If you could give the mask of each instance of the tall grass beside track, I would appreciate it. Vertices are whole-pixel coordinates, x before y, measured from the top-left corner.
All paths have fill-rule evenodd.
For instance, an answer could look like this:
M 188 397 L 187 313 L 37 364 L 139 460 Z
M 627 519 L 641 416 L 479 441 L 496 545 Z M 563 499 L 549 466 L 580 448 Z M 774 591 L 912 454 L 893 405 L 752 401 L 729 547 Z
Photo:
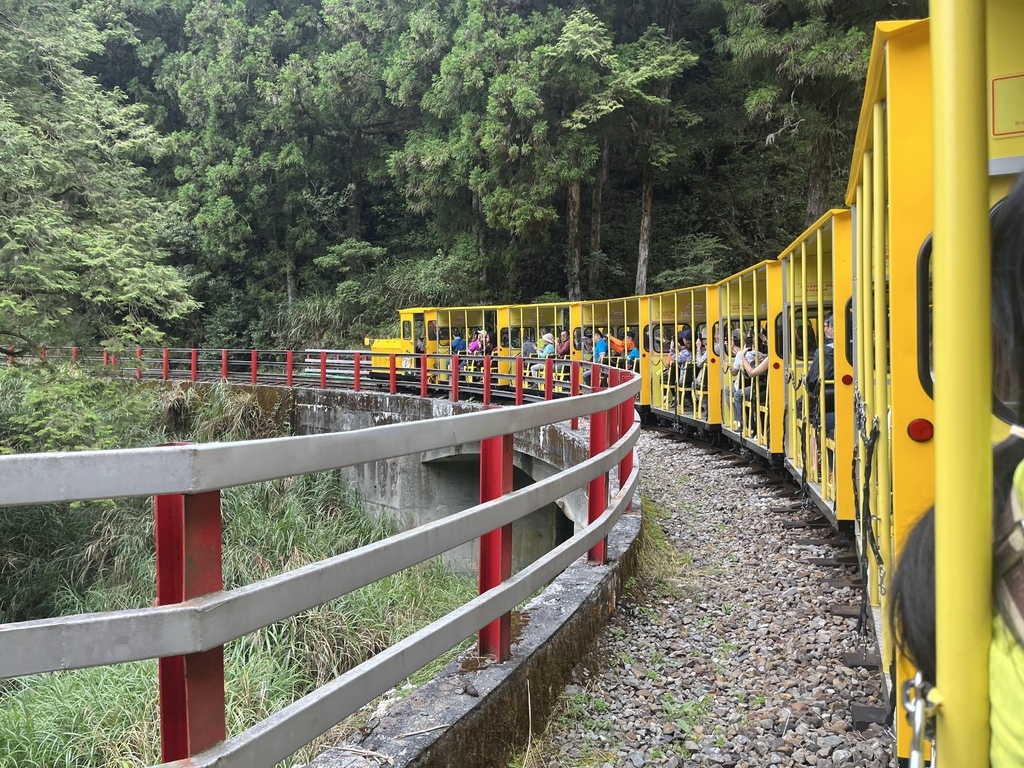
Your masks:
M 342 598 L 229 643 L 225 649 L 228 735 L 240 732 L 472 597 L 476 586 L 434 560 L 388 578 Z M 8 621 L 152 605 L 155 599 L 154 527 L 150 500 L 121 501 L 0 509 L 0 620 Z M 159 762 L 156 661 L 0 680 L 0 767 L 56 766 L 141 766 Z M 370 518 L 336 473 L 322 473 L 226 490 L 222 494 L 225 588 L 235 588 L 356 548 L 395 533 L 387 522 Z M 204 396 L 197 391 L 128 389 L 106 394 L 111 398 L 148 398 L 153 414 L 148 444 L 166 441 L 173 427 L 187 426 L 192 439 L 263 437 L 282 426 L 280 420 L 263 413 L 248 392 L 236 396 L 227 388 L 215 388 Z M 0 373 L 0 445 L 25 445 L 15 416 L 35 398 L 17 395 L 41 384 Z

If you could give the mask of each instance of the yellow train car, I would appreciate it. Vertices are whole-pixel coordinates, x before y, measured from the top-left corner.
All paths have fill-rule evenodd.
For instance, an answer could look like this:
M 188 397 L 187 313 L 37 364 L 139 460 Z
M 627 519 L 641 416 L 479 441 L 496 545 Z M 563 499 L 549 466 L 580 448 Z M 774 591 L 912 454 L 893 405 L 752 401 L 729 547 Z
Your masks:
M 858 420 L 854 455 L 858 487 L 867 504 L 856 520 L 859 545 L 868 565 L 867 581 L 884 668 L 896 667 L 894 697 L 916 672 L 897 654 L 885 620 L 894 565 L 912 527 L 934 501 L 939 525 L 944 485 L 968 475 L 991 499 L 991 484 L 984 471 L 972 472 L 963 462 L 986 462 L 985 456 L 969 457 L 969 439 L 951 448 L 945 459 L 936 455 L 940 440 L 931 441 L 939 405 L 932 400 L 932 379 L 942 376 L 939 361 L 931 363 L 934 350 L 958 343 L 954 330 L 963 319 L 932 312 L 932 274 L 947 281 L 957 262 L 970 262 L 988 290 L 987 257 L 966 259 L 962 251 L 941 265 L 929 264 L 929 237 L 934 228 L 946 223 L 955 231 L 974 203 L 990 204 L 1006 193 L 1014 176 L 1024 168 L 1024 101 L 1021 97 L 1024 65 L 1018 34 L 1024 27 L 1024 6 L 993 1 L 976 4 L 937 3 L 943 38 L 935 39 L 935 20 L 879 23 L 876 28 L 847 195 L 853 210 L 856 248 L 854 254 L 855 404 Z M 954 704 L 949 727 L 956 753 L 968 741 L 981 750 L 976 735 L 967 738 L 962 728 L 984 732 L 988 725 Z M 946 683 L 940 658 L 939 682 L 945 695 L 978 691 L 978 666 L 962 675 L 947 665 Z M 965 151 L 963 125 L 985 126 L 987 135 L 972 148 L 989 163 L 966 170 L 971 152 Z M 897 755 L 910 758 L 912 734 L 903 717 L 897 717 Z M 965 640 L 959 627 L 950 633 L 960 649 L 947 657 L 957 665 L 972 646 L 976 661 L 983 650 Z M 959 406 L 949 411 L 949 430 L 961 433 L 966 411 Z M 991 401 L 984 393 L 959 391 L 960 384 L 950 381 L 953 398 Z M 950 756 L 942 744 L 943 762 L 967 765 L 988 762 L 976 752 L 973 761 Z M 937 584 L 942 582 L 942 554 L 937 533 Z M 973 275 L 961 287 L 947 282 L 953 293 L 977 286 Z M 935 200 L 947 199 L 945 219 L 936 216 Z M 980 65 L 974 74 L 985 72 L 984 80 L 971 77 L 970 58 Z M 952 109 L 958 91 L 968 111 Z M 988 309 L 970 316 L 985 325 Z M 946 499 L 957 499 L 959 492 L 946 485 Z M 985 242 L 987 233 L 978 233 L 972 249 Z M 967 185 L 954 190 L 949 186 L 956 177 Z M 973 200 L 971 190 L 981 190 L 986 200 Z M 945 83 L 933 83 L 933 73 L 942 73 Z M 957 38 L 963 58 L 953 56 Z M 939 649 L 944 644 L 940 617 Z M 947 627 L 966 623 L 961 617 Z M 932 103 L 938 93 L 944 103 Z M 964 23 L 975 28 L 965 34 Z
M 852 475 L 847 469 L 852 466 L 854 428 L 852 294 L 852 235 L 850 211 L 837 209 L 827 212 L 783 251 L 778 258 L 782 265 L 783 311 L 776 326 L 777 351 L 783 358 L 783 383 L 785 395 L 785 465 L 795 479 L 803 483 L 813 503 L 834 523 L 854 520 L 854 492 Z M 812 382 L 807 381 L 813 367 Z
M 658 417 L 685 424 L 705 432 L 721 425 L 721 398 L 709 396 L 709 383 L 713 376 L 716 389 L 720 354 L 713 350 L 714 337 L 710 327 L 718 321 L 717 287 L 703 285 L 658 293 L 647 297 L 650 322 L 644 329 L 644 348 L 650 355 L 649 375 L 645 379 L 645 388 L 649 390 L 651 411 Z
M 572 304 L 573 345 L 583 362 L 593 360 L 593 340 L 595 331 L 601 330 L 609 342 L 609 357 L 604 363 L 634 370 L 641 375 L 642 380 L 649 381 L 651 366 L 651 351 L 641 343 L 642 330 L 649 325 L 649 306 L 646 296 L 633 296 L 615 299 L 584 301 Z M 650 407 L 650 387 L 642 387 L 639 397 L 639 403 L 642 408 Z M 629 353 L 635 348 L 634 355 Z
M 493 355 L 508 354 L 500 346 L 500 340 L 497 332 L 499 308 L 492 306 L 475 306 L 448 308 L 408 308 L 399 310 L 399 336 L 392 338 L 373 339 L 370 343 L 373 371 L 379 375 L 389 368 L 391 354 L 396 355 L 396 364 L 401 374 L 410 375 L 419 371 L 420 355 L 425 352 L 428 356 L 427 367 L 431 377 L 431 383 L 446 383 L 452 342 L 457 330 L 467 347 L 481 332 L 485 333 L 493 346 Z
M 711 397 L 721 394 L 722 432 L 755 453 L 773 461 L 781 461 L 783 453 L 783 409 L 784 397 L 781 346 L 776 341 L 782 310 L 783 297 L 781 264 L 776 260 L 762 262 L 718 283 L 717 288 L 719 306 L 720 328 L 713 328 L 713 338 L 722 338 L 723 359 L 718 389 Z M 749 377 L 741 364 L 744 358 L 752 368 L 760 366 L 764 369 L 760 375 Z

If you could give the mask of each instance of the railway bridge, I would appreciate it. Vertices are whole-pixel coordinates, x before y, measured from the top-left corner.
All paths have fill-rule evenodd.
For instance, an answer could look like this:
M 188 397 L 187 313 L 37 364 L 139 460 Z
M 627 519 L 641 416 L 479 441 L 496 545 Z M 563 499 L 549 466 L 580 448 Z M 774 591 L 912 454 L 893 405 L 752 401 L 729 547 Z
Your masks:
M 640 431 L 633 401 L 641 383 L 633 373 L 603 366 L 548 365 L 540 377 L 525 375 L 521 359 L 450 358 L 443 373 L 419 359 L 374 359 L 366 352 L 314 350 L 304 354 L 227 350 L 142 350 L 127 360 L 76 349 L 50 352 L 42 357 L 132 378 L 287 387 L 295 396 L 302 435 L 237 443 L 177 445 L 93 452 L 12 455 L 0 458 L 0 483 L 7 506 L 152 496 L 156 523 L 156 606 L 0 625 L 0 676 L 6 678 L 159 658 L 161 766 L 274 766 L 475 632 L 478 636 L 477 654 L 490 671 L 474 677 L 484 696 L 462 696 L 459 717 L 486 737 L 446 736 L 435 724 L 420 729 L 419 765 L 497 765 L 516 739 L 525 741 L 531 721 L 509 702 L 528 694 L 538 720 L 554 685 L 523 689 L 522 680 L 566 673 L 585 636 L 613 604 L 622 574 L 608 563 L 628 566 L 639 520 L 629 514 L 640 471 L 633 450 Z M 227 735 L 225 714 L 224 644 L 439 555 L 451 552 L 479 573 L 480 596 L 240 733 Z M 349 473 L 377 509 L 404 517 L 405 531 L 386 540 L 232 590 L 222 588 L 222 489 L 335 469 Z M 558 597 L 540 600 L 530 627 L 513 647 L 512 612 L 552 583 Z M 480 472 L 437 473 L 436 466 L 471 456 Z M 537 511 L 558 509 L 545 546 Z M 435 501 L 413 503 L 423 493 Z

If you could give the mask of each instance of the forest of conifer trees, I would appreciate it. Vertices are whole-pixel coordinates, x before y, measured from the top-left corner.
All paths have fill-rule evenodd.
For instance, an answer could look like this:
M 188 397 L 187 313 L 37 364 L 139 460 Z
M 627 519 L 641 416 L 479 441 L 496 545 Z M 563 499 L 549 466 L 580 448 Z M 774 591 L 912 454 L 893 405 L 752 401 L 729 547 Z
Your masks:
M 0 11 L 0 345 L 23 349 L 58 345 L 179 343 L 220 347 L 340 345 L 389 323 L 394 307 L 622 295 L 711 280 L 775 254 L 821 212 L 841 203 L 874 21 L 927 15 L 924 0 L 602 0 L 590 3 L 520 0 L 10 0 Z

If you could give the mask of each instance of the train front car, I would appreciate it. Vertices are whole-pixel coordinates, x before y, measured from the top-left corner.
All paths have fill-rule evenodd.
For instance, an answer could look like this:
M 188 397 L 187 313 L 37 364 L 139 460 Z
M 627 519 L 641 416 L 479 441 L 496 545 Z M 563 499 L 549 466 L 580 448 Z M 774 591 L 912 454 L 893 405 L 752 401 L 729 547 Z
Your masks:
M 778 257 L 783 269 L 784 309 L 775 326 L 777 351 L 784 361 L 785 421 L 785 466 L 796 480 L 804 485 L 811 500 L 833 524 L 854 519 L 853 482 L 851 474 L 854 425 L 852 362 L 853 335 L 852 328 L 851 213 L 847 210 L 829 210 Z
M 717 397 L 721 393 L 722 433 L 742 446 L 775 463 L 781 463 L 783 455 L 783 408 L 784 396 L 781 348 L 775 341 L 782 310 L 782 269 L 779 261 L 764 261 L 717 284 L 720 323 L 712 329 L 713 345 L 721 338 L 722 362 L 718 387 L 710 396 Z M 756 375 L 749 375 L 752 369 L 757 370 Z
M 711 397 L 710 392 L 717 392 L 721 355 L 713 349 L 714 335 L 710 326 L 717 322 L 717 288 L 704 285 L 654 294 L 646 298 L 650 321 L 643 331 L 644 350 L 650 353 L 649 375 L 645 379 L 645 389 L 649 389 L 652 414 L 674 425 L 681 424 L 693 429 L 706 438 L 721 425 L 721 397 Z

